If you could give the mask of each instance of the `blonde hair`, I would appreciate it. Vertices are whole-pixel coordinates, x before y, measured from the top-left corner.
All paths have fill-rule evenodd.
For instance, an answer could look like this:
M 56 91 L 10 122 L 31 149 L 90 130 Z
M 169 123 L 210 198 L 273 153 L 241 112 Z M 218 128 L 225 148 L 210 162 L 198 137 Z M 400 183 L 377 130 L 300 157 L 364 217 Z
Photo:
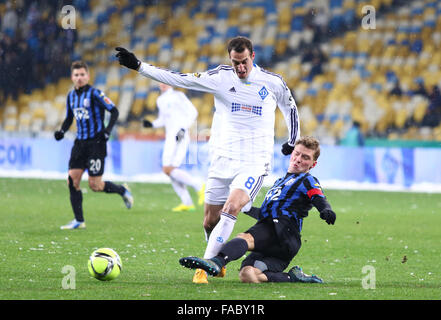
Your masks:
M 295 146 L 296 145 L 300 144 L 309 149 L 314 150 L 314 154 L 313 156 L 315 161 L 319 158 L 320 154 L 320 145 L 319 141 L 315 138 L 311 136 L 304 136 L 295 142 Z

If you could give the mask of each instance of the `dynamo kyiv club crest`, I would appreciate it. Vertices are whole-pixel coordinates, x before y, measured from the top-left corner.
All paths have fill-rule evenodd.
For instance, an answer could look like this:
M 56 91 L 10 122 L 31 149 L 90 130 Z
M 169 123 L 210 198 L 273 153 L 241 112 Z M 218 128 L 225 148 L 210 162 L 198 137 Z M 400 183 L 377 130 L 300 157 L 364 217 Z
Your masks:
M 258 93 L 262 100 L 264 100 L 268 95 L 269 94 L 266 88 L 264 87 L 266 86 L 263 86 Z

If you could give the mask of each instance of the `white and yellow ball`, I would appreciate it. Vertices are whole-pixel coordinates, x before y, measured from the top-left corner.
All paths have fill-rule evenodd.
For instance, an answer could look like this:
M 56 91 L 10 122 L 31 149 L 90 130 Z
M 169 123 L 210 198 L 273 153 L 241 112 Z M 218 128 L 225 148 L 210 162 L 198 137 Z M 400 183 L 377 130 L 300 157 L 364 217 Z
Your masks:
M 88 262 L 88 268 L 90 275 L 99 280 L 104 281 L 109 281 L 114 279 L 119 276 L 122 268 L 121 260 L 119 256 L 113 249 L 107 248 L 101 248 L 94 251 L 91 255 Z

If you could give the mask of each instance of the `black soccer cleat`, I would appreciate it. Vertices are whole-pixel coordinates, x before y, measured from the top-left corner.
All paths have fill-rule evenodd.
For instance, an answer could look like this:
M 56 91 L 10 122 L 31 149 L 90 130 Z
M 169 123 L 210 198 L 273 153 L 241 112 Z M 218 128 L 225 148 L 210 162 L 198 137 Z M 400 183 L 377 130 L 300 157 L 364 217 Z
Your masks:
M 324 283 L 324 281 L 320 278 L 313 274 L 312 275 L 308 275 L 304 273 L 303 274 L 302 268 L 298 266 L 295 266 L 288 271 L 288 275 L 290 276 L 292 282 L 314 283 Z
M 212 260 L 210 259 L 205 259 L 197 257 L 191 256 L 188 257 L 180 258 L 179 262 L 181 265 L 187 268 L 194 269 L 201 269 L 207 272 L 207 274 L 212 275 L 210 276 L 215 276 L 219 274 L 221 270 L 221 267 Z

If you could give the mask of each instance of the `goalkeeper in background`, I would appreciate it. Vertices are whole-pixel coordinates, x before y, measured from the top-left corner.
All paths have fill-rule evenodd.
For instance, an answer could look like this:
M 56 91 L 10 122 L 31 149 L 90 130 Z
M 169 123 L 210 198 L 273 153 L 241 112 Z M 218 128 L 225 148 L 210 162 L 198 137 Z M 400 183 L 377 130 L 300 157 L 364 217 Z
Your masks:
M 158 118 L 153 121 L 143 120 L 143 126 L 149 128 L 165 127 L 166 134 L 162 156 L 162 168 L 164 173 L 170 177 L 173 189 L 181 200 L 181 204 L 172 209 L 173 212 L 194 211 L 195 207 L 192 199 L 188 191 L 187 186 L 194 188 L 198 195 L 198 204 L 203 206 L 204 198 L 204 185 L 201 181 L 184 170 L 179 168 L 184 161 L 190 141 L 189 129 L 196 120 L 198 113 L 196 108 L 183 92 L 177 91 L 167 84 L 160 83 L 159 86 L 161 93 L 157 100 L 157 104 L 159 112 Z
M 199 268 L 214 276 L 218 275 L 226 264 L 240 258 L 248 251 L 253 251 L 243 260 L 239 275 L 241 281 L 248 283 L 275 282 L 294 282 L 323 283 L 322 279 L 314 275 L 305 275 L 300 267 L 295 266 L 287 272 L 283 272 L 288 266 L 301 247 L 301 238 L 300 234 L 304 219 L 313 205 L 320 213 L 320 217 L 329 224 L 335 224 L 336 216 L 323 193 L 318 180 L 308 172 L 317 164 L 317 160 L 320 154 L 319 141 L 311 137 L 303 137 L 296 141 L 294 150 L 291 156 L 288 170 L 286 176 L 277 180 L 267 193 L 260 208 L 253 207 L 247 214 L 257 219 L 257 223 L 245 232 L 225 244 L 214 258 L 206 259 L 191 256 L 182 258 L 178 261 L 185 267 L 195 269 Z
M 61 226 L 61 229 L 70 229 L 85 228 L 82 203 L 83 199 L 80 184 L 83 173 L 87 168 L 89 177 L 89 187 L 96 192 L 117 193 L 122 197 L 128 210 L 133 206 L 133 198 L 127 185 L 117 185 L 109 181 L 101 181 L 104 170 L 105 158 L 107 154 L 107 141 L 113 127 L 117 120 L 119 113 L 112 101 L 99 90 L 89 85 L 89 74 L 87 64 L 81 61 L 74 61 L 71 66 L 71 79 L 75 88 L 68 93 L 66 104 L 66 117 L 60 129 L 54 133 L 54 137 L 58 141 L 64 138 L 64 133 L 69 130 L 74 118 L 76 119 L 77 129 L 77 135 L 71 153 L 69 162 L 68 183 L 71 204 L 75 218 L 69 224 Z M 105 111 L 109 111 L 111 115 L 108 125 L 104 126 L 104 117 Z

